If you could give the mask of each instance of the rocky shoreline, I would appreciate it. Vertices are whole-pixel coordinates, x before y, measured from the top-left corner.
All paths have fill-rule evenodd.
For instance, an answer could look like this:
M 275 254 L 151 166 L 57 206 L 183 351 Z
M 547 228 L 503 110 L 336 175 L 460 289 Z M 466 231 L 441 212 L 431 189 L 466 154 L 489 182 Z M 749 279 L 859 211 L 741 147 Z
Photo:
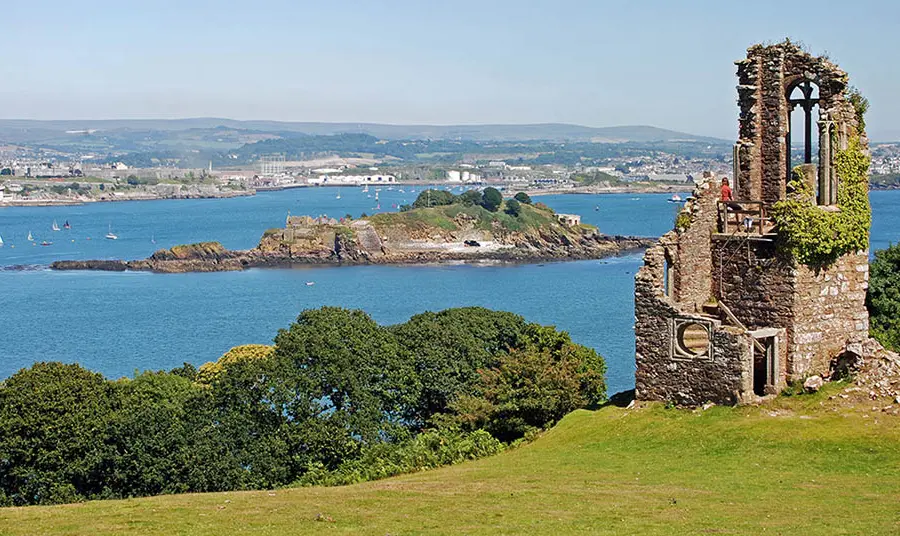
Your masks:
M 637 252 L 649 247 L 655 240 L 648 238 L 598 235 L 592 243 L 541 249 L 526 247 L 514 247 L 478 252 L 476 247 L 470 252 L 429 251 L 407 252 L 377 256 L 337 249 L 330 255 L 325 256 L 313 253 L 299 255 L 264 252 L 257 248 L 249 250 L 228 250 L 217 243 L 204 243 L 158 251 L 148 258 L 140 260 L 65 260 L 53 262 L 49 267 L 54 270 L 137 271 L 146 271 L 158 273 L 178 273 L 236 271 L 254 268 L 286 268 L 304 266 L 404 265 L 416 265 L 457 262 L 468 263 L 494 262 L 516 264 L 562 261 L 598 259 Z

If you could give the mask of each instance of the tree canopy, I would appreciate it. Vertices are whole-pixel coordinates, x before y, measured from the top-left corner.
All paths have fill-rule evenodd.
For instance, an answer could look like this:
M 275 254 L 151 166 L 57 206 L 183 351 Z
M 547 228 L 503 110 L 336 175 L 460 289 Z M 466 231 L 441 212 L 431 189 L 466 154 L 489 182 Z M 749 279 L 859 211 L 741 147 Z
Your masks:
M 567 412 L 605 398 L 604 361 L 592 350 L 573 343 L 565 332 L 529 323 L 517 315 L 474 307 L 422 313 L 399 325 L 381 326 L 362 311 L 325 307 L 302 312 L 294 323 L 277 334 L 274 347 L 259 345 L 236 347 L 216 361 L 197 368 L 187 364 L 170 371 L 144 372 L 132 378 L 112 381 L 76 365 L 37 363 L 0 383 L 0 505 L 40 504 L 182 492 L 269 488 L 294 483 L 342 483 L 394 474 L 497 452 L 505 441 L 514 441 L 530 431 L 552 425 Z

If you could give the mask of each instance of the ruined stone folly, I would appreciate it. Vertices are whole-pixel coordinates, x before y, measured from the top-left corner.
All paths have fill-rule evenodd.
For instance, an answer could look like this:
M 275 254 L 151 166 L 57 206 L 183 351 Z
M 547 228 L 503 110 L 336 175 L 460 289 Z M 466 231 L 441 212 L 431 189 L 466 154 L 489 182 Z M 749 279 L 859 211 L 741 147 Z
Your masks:
M 647 251 L 635 283 L 636 397 L 640 400 L 660 400 L 689 405 L 744 402 L 779 391 L 789 382 L 817 374 L 827 375 L 833 362 L 849 345 L 868 338 L 868 316 L 865 305 L 868 276 L 868 233 L 870 218 L 867 194 L 868 152 L 863 117 L 867 102 L 849 86 L 847 74 L 826 58 L 814 56 L 789 41 L 774 45 L 750 47 L 747 58 L 737 62 L 739 120 L 739 139 L 734 148 L 733 196 L 723 201 L 721 178 L 705 177 L 675 221 L 675 227 Z M 792 146 L 803 146 L 792 154 Z

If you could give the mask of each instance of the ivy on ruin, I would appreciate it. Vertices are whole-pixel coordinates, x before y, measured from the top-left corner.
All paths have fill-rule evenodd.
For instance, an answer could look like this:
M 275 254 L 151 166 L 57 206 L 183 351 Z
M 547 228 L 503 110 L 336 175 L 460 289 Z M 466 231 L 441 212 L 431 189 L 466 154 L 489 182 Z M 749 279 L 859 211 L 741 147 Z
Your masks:
M 837 211 L 827 211 L 811 202 L 815 197 L 809 185 L 804 182 L 798 172 L 794 173 L 787 189 L 794 191 L 788 198 L 775 204 L 772 214 L 778 228 L 780 249 L 801 263 L 815 267 L 823 267 L 832 264 L 842 255 L 867 249 L 871 216 L 868 195 L 868 173 L 870 159 L 864 150 L 859 136 L 854 136 L 845 150 L 836 152 L 833 163 L 839 182 Z

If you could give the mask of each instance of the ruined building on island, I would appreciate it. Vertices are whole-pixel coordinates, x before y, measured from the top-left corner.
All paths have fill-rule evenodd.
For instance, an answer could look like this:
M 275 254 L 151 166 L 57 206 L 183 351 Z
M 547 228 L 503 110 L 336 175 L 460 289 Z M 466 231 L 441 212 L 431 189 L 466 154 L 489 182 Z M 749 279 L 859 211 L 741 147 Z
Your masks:
M 816 57 L 788 41 L 770 46 L 755 45 L 737 65 L 740 116 L 739 139 L 734 149 L 733 201 L 721 201 L 720 178 L 709 177 L 699 183 L 675 223 L 675 228 L 647 251 L 635 283 L 636 397 L 640 400 L 663 400 L 680 404 L 737 403 L 779 392 L 789 381 L 827 373 L 835 360 L 851 345 L 868 338 L 868 317 L 865 300 L 868 278 L 868 235 L 870 216 L 867 193 L 868 150 L 863 118 L 867 102 L 849 86 L 847 74 L 825 57 Z M 802 145 L 803 151 L 792 155 L 792 144 Z

